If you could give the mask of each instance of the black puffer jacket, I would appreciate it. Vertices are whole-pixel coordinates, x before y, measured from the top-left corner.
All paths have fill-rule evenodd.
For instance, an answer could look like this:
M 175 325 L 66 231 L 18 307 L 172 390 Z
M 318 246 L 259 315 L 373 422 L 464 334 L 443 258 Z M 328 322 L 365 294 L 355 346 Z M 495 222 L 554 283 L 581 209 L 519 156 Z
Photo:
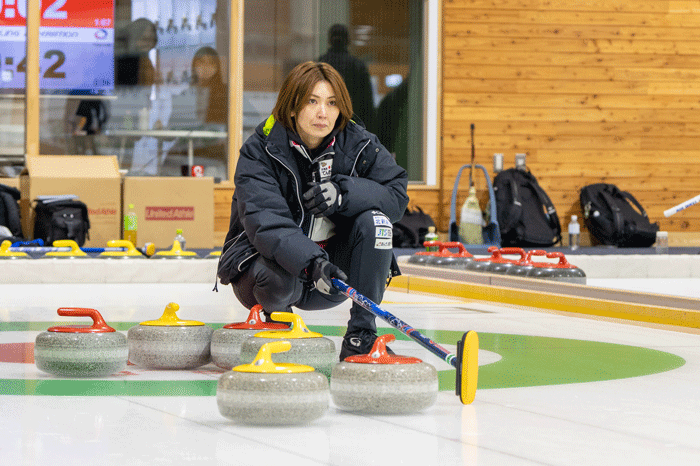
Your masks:
M 301 226 L 308 215 L 304 210 L 301 198 L 306 187 L 301 185 L 300 171 L 285 128 L 271 117 L 257 127 L 255 133 L 242 145 L 234 179 L 236 188 L 233 196 L 229 231 L 227 235 L 218 267 L 218 276 L 222 284 L 234 282 L 258 254 L 274 261 L 294 276 L 304 277 L 304 269 L 317 257 L 327 257 L 326 252 L 306 235 Z M 401 219 L 408 203 L 407 188 L 407 175 L 404 169 L 397 165 L 391 155 L 380 143 L 377 137 L 352 121 L 335 138 L 331 180 L 340 186 L 342 203 L 334 215 L 351 217 L 370 209 L 381 210 L 393 223 Z

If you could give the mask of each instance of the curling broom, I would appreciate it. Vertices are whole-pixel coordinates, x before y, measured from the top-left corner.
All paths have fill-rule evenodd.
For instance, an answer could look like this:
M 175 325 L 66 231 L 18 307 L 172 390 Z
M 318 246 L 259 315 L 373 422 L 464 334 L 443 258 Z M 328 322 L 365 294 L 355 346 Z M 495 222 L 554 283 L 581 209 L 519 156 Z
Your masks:
M 457 343 L 457 354 L 451 353 L 406 323 L 399 319 L 370 300 L 342 281 L 336 278 L 331 278 L 332 284 L 343 294 L 362 307 L 383 320 L 412 339 L 431 352 L 456 368 L 456 394 L 460 397 L 460 401 L 466 405 L 471 404 L 474 400 L 476 392 L 478 375 L 478 351 L 479 345 L 477 332 L 473 331 L 466 332 Z

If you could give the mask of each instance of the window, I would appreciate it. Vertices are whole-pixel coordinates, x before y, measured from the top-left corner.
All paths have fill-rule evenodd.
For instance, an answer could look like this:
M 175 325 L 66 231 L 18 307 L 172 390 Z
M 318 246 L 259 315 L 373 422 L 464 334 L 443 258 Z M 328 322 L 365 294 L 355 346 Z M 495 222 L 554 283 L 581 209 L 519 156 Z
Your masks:
M 117 155 L 121 170 L 131 175 L 179 176 L 192 174 L 193 167 L 206 176 L 226 179 L 228 168 L 227 140 L 228 102 L 227 64 L 228 60 L 228 2 L 221 0 L 196 0 L 185 2 L 169 0 L 76 0 L 70 2 L 43 0 L 40 45 L 40 154 L 97 155 Z M 11 44 L 3 40 L 0 44 L 0 75 L 3 85 L 2 102 L 5 120 L 22 113 L 23 99 L 15 97 L 25 92 L 19 64 L 23 43 Z M 0 33 L 21 29 L 23 36 L 25 25 L 24 12 L 17 11 L 10 22 L 4 15 L 8 2 L 4 2 L 0 18 Z M 6 150 L 24 153 L 23 142 L 14 137 Z
M 398 163 L 407 169 L 411 181 L 435 183 L 435 174 L 427 173 L 426 153 L 432 153 L 434 161 L 434 150 L 426 150 L 426 127 L 424 113 L 424 93 L 426 78 L 424 71 L 424 3 L 420 0 L 349 0 L 345 2 L 326 2 L 318 0 L 245 0 L 243 111 L 243 136 L 244 140 L 270 115 L 283 79 L 296 64 L 309 60 L 324 60 L 336 67 L 346 80 L 356 114 L 396 157 Z

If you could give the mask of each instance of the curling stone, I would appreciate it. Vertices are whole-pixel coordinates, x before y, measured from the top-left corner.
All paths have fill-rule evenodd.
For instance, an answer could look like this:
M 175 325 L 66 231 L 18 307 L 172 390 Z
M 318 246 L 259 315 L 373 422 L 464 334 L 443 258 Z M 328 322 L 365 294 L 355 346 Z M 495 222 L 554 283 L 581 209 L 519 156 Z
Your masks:
M 62 248 L 69 247 L 71 251 L 54 251 L 45 253 L 44 258 L 65 259 L 80 259 L 89 258 L 89 256 L 86 252 L 82 251 L 79 245 L 73 240 L 69 240 L 65 239 L 63 240 L 58 240 L 54 241 L 52 245 L 55 247 L 60 247 Z
M 158 259 L 197 259 L 200 257 L 193 251 L 187 251 L 183 250 L 179 241 L 175 240 L 172 247 L 170 251 L 160 251 L 155 253 L 154 257 Z
M 273 362 L 271 358 L 272 353 L 282 354 L 293 346 L 287 341 L 273 341 L 261 346 L 253 362 L 249 364 L 237 366 L 220 377 L 217 386 L 217 402 L 220 413 L 225 417 L 245 424 L 262 425 L 282 425 L 305 424 L 321 417 L 327 411 L 329 403 L 328 379 L 310 366 L 285 363 Z
M 138 251 L 132 242 L 127 240 L 111 240 L 106 243 L 109 248 L 124 248 L 127 250 L 109 250 L 103 252 L 97 257 L 105 259 L 145 259 L 144 255 Z
M 9 250 L 12 244 L 9 240 L 4 240 L 0 246 L 0 260 L 9 260 L 24 259 L 28 259 L 31 257 L 25 252 L 14 252 Z
M 427 261 L 434 256 L 438 254 L 438 251 L 420 251 L 415 253 L 409 257 L 408 262 L 412 264 L 425 265 L 426 261 Z
M 94 320 L 92 326 L 54 326 L 36 336 L 34 351 L 35 362 L 38 369 L 57 376 L 66 377 L 103 377 L 123 370 L 127 367 L 128 348 L 126 336 L 107 325 L 98 311 L 93 309 L 77 308 L 59 308 L 57 312 L 61 316 L 69 316 L 90 317 Z
M 482 273 L 487 272 L 487 270 L 490 266 L 490 257 L 478 258 L 474 257 L 472 260 L 464 263 L 464 269 L 468 271 L 474 272 L 478 272 Z
M 222 251 L 213 251 L 209 253 L 205 258 L 210 259 L 217 259 L 217 260 L 221 257 Z
M 517 267 L 512 267 L 506 271 L 506 275 L 513 276 L 526 277 L 528 274 L 534 267 L 531 257 L 534 255 L 539 255 L 543 256 L 546 255 L 546 251 L 542 250 L 532 250 L 524 254 L 516 263 Z
M 213 329 L 201 322 L 188 320 L 180 320 L 176 313 L 180 306 L 175 303 L 169 303 L 165 308 L 163 315 L 158 320 L 144 321 L 128 330 L 129 361 L 142 367 L 152 369 L 191 369 L 207 364 L 210 360 L 210 346 Z
M 546 257 L 552 259 L 559 259 L 558 263 L 533 263 L 533 269 L 528 272 L 528 277 L 579 284 L 586 284 L 586 275 L 582 270 L 568 262 L 563 253 L 559 252 L 551 252 L 546 254 Z
M 488 251 L 492 253 L 489 263 L 485 270 L 487 273 L 498 274 L 505 274 L 509 269 L 514 268 L 517 261 L 510 260 L 503 257 L 503 254 L 519 254 L 523 250 L 520 248 L 500 248 L 493 246 L 488 248 Z
M 212 362 L 223 369 L 230 369 L 240 364 L 241 345 L 247 339 L 264 330 L 288 330 L 289 326 L 281 323 L 265 322 L 262 321 L 260 314 L 263 309 L 261 305 L 255 305 L 251 310 L 245 322 L 234 323 L 228 324 L 213 332 L 211 340 L 211 354 Z
M 379 414 L 407 414 L 417 412 L 430 407 L 436 401 L 439 388 L 437 372 L 435 367 L 417 358 L 387 354 L 386 345 L 395 339 L 393 334 L 384 334 L 376 339 L 370 354 L 350 356 L 335 366 L 332 372 L 330 387 L 332 400 L 340 410 Z
M 334 365 L 337 361 L 337 354 L 334 342 L 319 333 L 312 332 L 308 329 L 299 315 L 289 312 L 275 312 L 270 315 L 275 322 L 290 322 L 291 326 L 286 330 L 273 330 L 259 332 L 245 340 L 241 346 L 241 363 L 247 363 L 252 361 L 262 345 L 275 340 L 285 340 L 291 342 L 291 349 L 278 357 L 278 361 L 295 364 L 305 364 L 313 367 L 329 378 Z
M 473 260 L 473 256 L 465 248 L 461 242 L 445 242 L 440 245 L 439 253 L 426 262 L 426 265 L 449 268 L 464 269 L 466 262 Z M 452 248 L 457 248 L 459 252 L 453 253 L 449 250 Z

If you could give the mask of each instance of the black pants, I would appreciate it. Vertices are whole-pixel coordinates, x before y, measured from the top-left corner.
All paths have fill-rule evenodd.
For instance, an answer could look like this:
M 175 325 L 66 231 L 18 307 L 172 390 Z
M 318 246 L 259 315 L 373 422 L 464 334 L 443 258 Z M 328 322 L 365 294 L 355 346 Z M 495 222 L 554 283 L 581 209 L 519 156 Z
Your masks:
M 391 226 L 386 216 L 378 211 L 366 211 L 353 218 L 334 219 L 336 235 L 329 239 L 325 249 L 329 256 L 329 260 L 346 273 L 348 277 L 347 283 L 375 303 L 380 303 L 383 297 L 393 258 L 391 231 Z M 304 310 L 321 310 L 333 307 L 348 298 L 342 295 L 326 295 L 308 286 L 305 281 L 292 275 L 272 261 L 259 256 L 243 275 L 232 286 L 235 294 L 241 303 L 249 309 L 259 303 L 267 313 L 289 310 L 292 305 Z M 348 323 L 348 333 L 361 328 L 376 331 L 376 324 L 374 315 L 353 302 Z

